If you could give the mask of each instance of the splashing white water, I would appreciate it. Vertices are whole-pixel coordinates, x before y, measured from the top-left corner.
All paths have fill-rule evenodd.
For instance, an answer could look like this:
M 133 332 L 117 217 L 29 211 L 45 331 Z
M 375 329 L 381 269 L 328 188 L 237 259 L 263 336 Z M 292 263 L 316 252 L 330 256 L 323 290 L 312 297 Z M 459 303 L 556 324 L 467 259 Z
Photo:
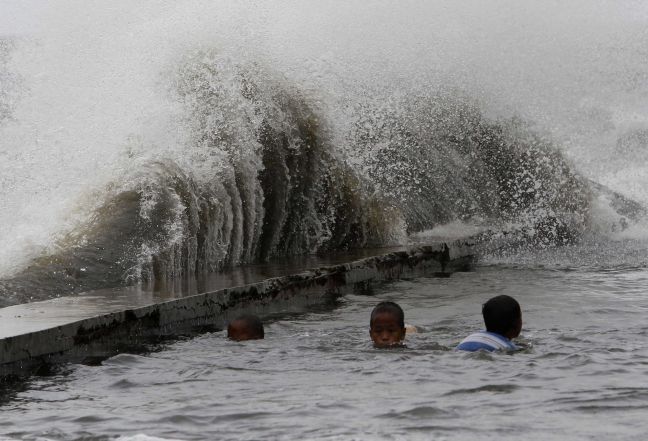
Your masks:
M 536 123 L 538 129 L 562 142 L 577 168 L 590 177 L 643 202 L 648 202 L 645 184 L 648 171 L 636 161 L 645 151 L 618 151 L 617 140 L 631 131 L 648 129 L 648 51 L 648 6 L 641 1 L 499 2 L 473 0 L 459 3 L 413 0 L 400 2 L 196 1 L 188 4 L 169 1 L 109 2 L 71 0 L 53 3 L 5 1 L 9 13 L 0 15 L 0 35 L 17 38 L 6 69 L 21 78 L 20 100 L 13 106 L 13 118 L 0 126 L 0 275 L 9 274 L 45 250 L 51 250 L 60 236 L 82 222 L 116 184 L 127 186 L 128 180 L 136 179 L 140 164 L 163 155 L 198 171 L 197 156 L 189 150 L 183 110 L 169 93 L 168 73 L 186 53 L 215 48 L 234 61 L 259 63 L 284 76 L 286 81 L 302 89 L 328 123 L 334 144 L 344 150 L 355 106 L 369 96 L 401 96 L 434 87 L 455 87 L 480 100 L 489 114 L 496 116 L 519 115 Z

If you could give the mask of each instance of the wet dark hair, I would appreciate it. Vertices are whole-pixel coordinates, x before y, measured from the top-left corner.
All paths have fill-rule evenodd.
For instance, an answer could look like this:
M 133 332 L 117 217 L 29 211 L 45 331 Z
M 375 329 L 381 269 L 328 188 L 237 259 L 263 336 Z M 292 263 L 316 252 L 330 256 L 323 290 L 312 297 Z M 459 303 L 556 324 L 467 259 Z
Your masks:
M 390 313 L 396 317 L 401 328 L 405 328 L 404 319 L 404 313 L 402 309 L 399 305 L 394 302 L 388 301 L 384 301 L 377 304 L 374 308 L 371 313 L 370 322 L 370 327 L 373 322 L 376 315 L 380 313 Z
M 516 327 L 518 321 L 521 317 L 521 309 L 519 303 L 512 297 L 505 295 L 501 295 L 489 299 L 482 307 L 482 312 L 487 331 L 496 333 L 504 336 L 507 332 Z
M 259 317 L 249 314 L 251 315 L 242 315 L 238 317 L 234 320 L 229 323 L 228 328 L 228 335 L 229 333 L 229 326 L 236 322 L 241 322 L 242 325 L 247 329 L 256 337 L 260 338 L 264 338 L 264 329 L 263 324 Z

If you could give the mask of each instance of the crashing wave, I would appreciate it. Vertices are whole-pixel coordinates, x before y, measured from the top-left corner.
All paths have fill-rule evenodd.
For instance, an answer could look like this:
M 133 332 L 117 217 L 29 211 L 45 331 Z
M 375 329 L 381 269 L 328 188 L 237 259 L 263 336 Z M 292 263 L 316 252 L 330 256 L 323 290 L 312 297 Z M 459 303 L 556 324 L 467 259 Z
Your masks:
M 454 221 L 477 221 L 502 229 L 514 229 L 533 246 L 576 242 L 590 224 L 592 189 L 588 182 L 575 173 L 557 149 L 519 120 L 492 121 L 483 116 L 475 103 L 455 93 L 440 93 L 362 103 L 357 108 L 348 148 L 337 147 L 329 135 L 333 129 L 300 92 L 255 64 L 238 63 L 205 50 L 185 58 L 173 76 L 171 95 L 182 107 L 184 118 L 177 124 L 190 134 L 182 160 L 175 158 L 151 158 L 97 198 L 105 198 L 87 221 L 59 241 L 56 252 L 39 257 L 26 268 L 0 282 L 0 303 L 10 304 L 88 290 L 139 283 L 152 284 L 191 278 L 232 266 L 284 256 L 403 243 L 408 235 Z
M 510 229 L 514 226 L 530 242 L 537 245 L 560 244 L 576 240 L 590 223 L 589 214 L 592 193 L 587 181 L 578 175 L 554 146 L 535 133 L 522 120 L 491 121 L 484 117 L 475 103 L 454 94 L 440 93 L 430 96 L 407 97 L 404 102 L 390 103 L 382 109 L 364 108 L 356 126 L 353 141 L 363 169 L 381 193 L 390 198 L 390 203 L 401 208 L 410 232 L 421 231 L 456 220 L 480 219 L 484 223 Z

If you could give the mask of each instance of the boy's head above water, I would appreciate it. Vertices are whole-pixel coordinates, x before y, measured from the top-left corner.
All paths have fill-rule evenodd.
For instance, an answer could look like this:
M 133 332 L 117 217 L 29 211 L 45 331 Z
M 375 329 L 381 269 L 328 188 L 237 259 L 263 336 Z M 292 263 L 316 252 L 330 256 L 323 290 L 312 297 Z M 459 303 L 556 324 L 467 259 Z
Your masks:
M 404 321 L 404 313 L 401 307 L 397 303 L 386 301 L 378 304 L 372 311 L 370 321 L 370 335 L 375 347 L 382 348 L 400 345 L 404 339 L 406 331 Z
M 510 339 L 518 337 L 522 328 L 522 317 L 520 305 L 514 298 L 506 295 L 502 295 L 489 299 L 482 307 L 482 311 L 487 331 L 501 335 Z
M 236 341 L 240 341 L 260 339 L 264 339 L 264 328 L 262 322 L 257 316 L 251 315 L 243 315 L 230 322 L 228 325 L 227 334 L 229 339 Z

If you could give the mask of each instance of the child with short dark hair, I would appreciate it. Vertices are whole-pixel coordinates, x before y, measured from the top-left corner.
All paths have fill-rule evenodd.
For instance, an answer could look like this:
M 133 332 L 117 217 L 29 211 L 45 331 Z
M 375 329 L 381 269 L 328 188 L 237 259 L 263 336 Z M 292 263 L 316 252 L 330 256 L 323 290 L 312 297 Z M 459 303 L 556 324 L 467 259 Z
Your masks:
M 512 343 L 511 339 L 516 338 L 520 334 L 522 326 L 522 317 L 520 305 L 514 298 L 506 295 L 501 295 L 490 299 L 483 305 L 482 309 L 486 330 L 475 333 L 467 337 L 458 345 L 456 349 L 466 351 L 476 351 L 480 350 L 493 351 L 499 350 L 512 351 L 517 349 L 516 345 Z
M 388 301 L 384 301 L 376 305 L 372 311 L 370 319 L 370 336 L 376 348 L 383 348 L 400 346 L 405 338 L 406 330 L 404 320 L 404 313 L 402 309 L 398 304 Z
M 263 324 L 257 316 L 253 315 L 242 315 L 229 323 L 227 331 L 229 340 L 240 341 L 260 339 L 264 339 L 264 329 Z

